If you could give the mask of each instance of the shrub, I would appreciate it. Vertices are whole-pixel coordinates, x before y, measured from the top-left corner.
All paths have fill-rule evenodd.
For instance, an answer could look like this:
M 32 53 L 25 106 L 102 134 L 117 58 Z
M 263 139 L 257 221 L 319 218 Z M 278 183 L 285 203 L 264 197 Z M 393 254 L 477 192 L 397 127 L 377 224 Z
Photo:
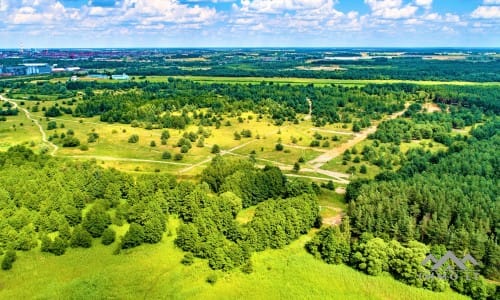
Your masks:
M 220 149 L 219 145 L 215 144 L 212 146 L 211 153 L 216 154 L 220 153 Z
M 137 143 L 139 140 L 139 136 L 136 134 L 134 134 L 130 136 L 128 140 L 128 143 Z
M 132 223 L 129 228 L 129 229 L 124 236 L 121 243 L 121 248 L 124 249 L 132 248 L 141 245 L 144 241 L 144 230 L 142 226 L 136 223 Z
M 78 247 L 89 248 L 92 246 L 92 237 L 89 232 L 84 229 L 83 229 L 80 225 L 75 227 L 71 236 L 70 242 L 70 246 L 74 248 Z
M 12 266 L 16 259 L 16 252 L 13 250 L 8 250 L 5 254 L 3 259 L 2 262 L 1 266 L 3 270 L 9 270 L 13 267 Z
M 212 274 L 208 276 L 206 280 L 208 284 L 209 283 L 213 285 L 216 283 L 218 278 L 216 274 Z
M 284 146 L 280 143 L 276 144 L 275 147 L 276 151 L 282 151 L 284 148 Z
M 78 139 L 73 136 L 66 136 L 68 137 L 64 138 L 62 146 L 65 147 L 77 147 L 81 144 L 80 143 L 79 139 Z
M 172 156 L 170 152 L 168 151 L 164 151 L 162 154 L 162 159 L 171 159 Z
M 193 264 L 194 260 L 194 257 L 192 253 L 187 253 L 187 255 L 186 253 L 181 261 L 181 263 L 185 265 L 189 265 Z
M 116 237 L 116 233 L 113 229 L 109 228 L 108 228 L 103 232 L 102 237 L 102 241 L 101 241 L 103 245 L 109 245 L 113 243 L 115 241 Z

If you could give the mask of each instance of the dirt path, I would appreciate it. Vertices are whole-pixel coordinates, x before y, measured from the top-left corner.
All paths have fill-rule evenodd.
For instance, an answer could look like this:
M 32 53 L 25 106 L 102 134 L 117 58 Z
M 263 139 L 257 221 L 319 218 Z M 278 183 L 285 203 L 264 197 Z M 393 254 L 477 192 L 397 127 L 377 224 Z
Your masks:
M 74 155 L 68 156 L 66 155 L 63 157 L 76 158 L 93 159 L 105 161 L 119 161 L 136 162 L 157 163 L 173 165 L 186 166 L 191 166 L 191 164 L 174 162 L 165 161 L 153 160 L 146 159 L 124 158 L 114 157 L 108 156 L 86 155 Z
M 360 142 L 366 139 L 368 135 L 373 133 L 376 131 L 378 123 L 377 123 L 356 134 L 353 139 L 351 139 L 337 147 L 327 152 L 308 162 L 309 164 L 313 166 L 314 170 L 318 171 L 322 166 L 331 160 L 343 154 L 345 150 L 349 149 Z M 406 107 L 404 110 L 394 113 L 384 120 L 394 119 L 402 115 L 406 111 Z
M 53 148 L 53 149 L 50 154 L 50 155 L 54 156 L 58 150 L 60 148 L 59 147 L 47 139 L 47 135 L 43 128 L 37 119 L 32 117 L 28 110 L 24 108 L 18 106 L 16 102 L 1 95 L 0 94 L 0 99 L 13 105 L 13 108 L 17 108 L 24 112 L 24 113 L 28 119 L 32 121 L 39 129 L 40 132 L 42 136 L 42 141 L 46 144 Z

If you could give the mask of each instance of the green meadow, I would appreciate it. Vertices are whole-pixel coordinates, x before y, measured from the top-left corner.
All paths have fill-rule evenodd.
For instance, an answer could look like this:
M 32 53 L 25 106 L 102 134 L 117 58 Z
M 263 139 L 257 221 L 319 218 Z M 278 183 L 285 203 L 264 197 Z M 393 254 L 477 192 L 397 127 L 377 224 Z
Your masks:
M 22 252 L 11 271 L 3 273 L 0 282 L 0 299 L 242 299 L 358 299 L 468 299 L 450 291 L 438 293 L 405 285 L 388 276 L 371 277 L 344 265 L 328 265 L 307 253 L 303 248 L 305 243 L 311 237 L 312 232 L 280 250 L 270 250 L 255 254 L 252 258 L 254 271 L 250 275 L 237 270 L 226 273 L 212 271 L 205 260 L 196 259 L 193 265 L 185 266 L 180 263 L 184 253 L 173 245 L 174 235 L 165 235 L 163 241 L 155 245 L 144 245 L 114 256 L 112 253 L 116 245 L 106 246 L 101 245 L 99 240 L 94 240 L 92 249 L 71 249 L 65 254 L 59 257 L 38 251 Z M 171 219 L 169 223 L 170 232 L 175 232 L 175 227 L 180 223 L 175 219 Z M 217 281 L 214 285 L 205 282 L 209 275 L 217 275 Z

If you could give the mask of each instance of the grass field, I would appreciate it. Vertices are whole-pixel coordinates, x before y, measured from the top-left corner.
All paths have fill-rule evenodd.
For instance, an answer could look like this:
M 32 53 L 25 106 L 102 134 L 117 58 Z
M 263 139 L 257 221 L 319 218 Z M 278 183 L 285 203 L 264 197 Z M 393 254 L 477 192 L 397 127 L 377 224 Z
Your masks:
M 452 292 L 436 293 L 404 285 L 388 276 L 374 277 L 363 274 L 344 265 L 328 265 L 306 253 L 303 247 L 311 235 L 302 237 L 284 249 L 267 251 L 255 254 L 252 258 L 254 269 L 253 274 L 245 274 L 237 270 L 227 273 L 216 272 L 209 269 L 206 261 L 196 259 L 192 266 L 184 266 L 180 262 L 184 254 L 173 245 L 174 236 L 164 236 L 163 241 L 155 245 L 144 245 L 118 255 L 113 255 L 114 246 L 103 246 L 95 239 L 92 249 L 71 249 L 62 256 L 58 257 L 35 250 L 20 254 L 11 271 L 2 273 L 0 281 L 0 299 L 242 299 L 357 299 L 468 299 Z M 217 274 L 219 280 L 213 285 L 206 283 L 206 277 L 212 274 Z M 175 219 L 170 221 L 169 228 L 174 229 L 179 222 Z

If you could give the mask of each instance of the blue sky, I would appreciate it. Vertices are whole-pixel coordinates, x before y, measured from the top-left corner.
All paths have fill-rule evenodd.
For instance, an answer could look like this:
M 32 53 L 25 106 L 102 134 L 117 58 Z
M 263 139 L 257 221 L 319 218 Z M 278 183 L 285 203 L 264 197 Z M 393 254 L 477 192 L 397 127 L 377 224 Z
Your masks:
M 18 48 L 21 44 L 26 48 L 89 47 L 250 47 L 275 46 L 328 47 L 431 47 L 435 46 L 464 47 L 500 47 L 500 0 L 0 0 L 0 48 Z

